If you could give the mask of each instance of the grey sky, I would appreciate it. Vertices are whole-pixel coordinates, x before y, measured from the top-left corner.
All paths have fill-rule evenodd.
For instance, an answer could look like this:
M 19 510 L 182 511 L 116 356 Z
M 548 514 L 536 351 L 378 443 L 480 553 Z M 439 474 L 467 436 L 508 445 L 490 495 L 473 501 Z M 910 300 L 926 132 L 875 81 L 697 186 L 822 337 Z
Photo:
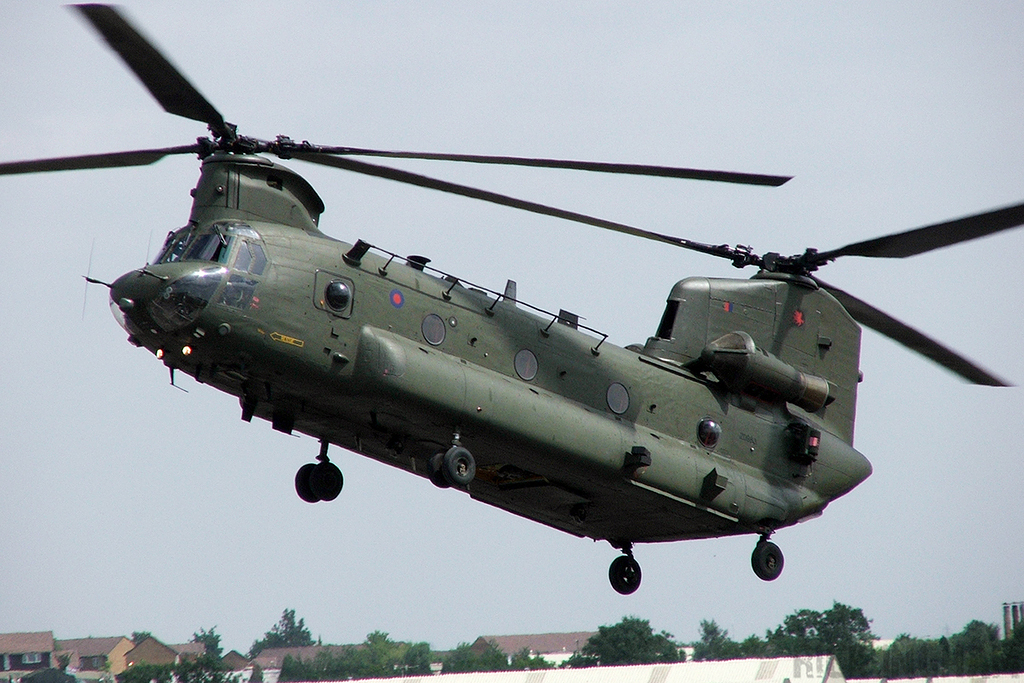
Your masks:
M 0 178 L 3 246 L 0 259 L 0 631 L 49 630 L 64 638 L 150 632 L 167 641 L 186 641 L 196 629 L 216 626 L 227 647 L 245 650 L 290 607 L 326 642 L 354 642 L 376 629 L 443 648 L 486 634 L 584 630 L 635 614 L 687 641 L 697 637 L 699 620 L 713 618 L 738 638 L 773 627 L 797 608 L 827 609 L 836 600 L 863 608 L 879 637 L 956 632 L 972 619 L 998 622 L 1001 602 L 1022 599 L 1022 391 L 975 388 L 869 331 L 864 334 L 856 445 L 874 464 L 875 475 L 816 520 L 776 534 L 788 562 L 782 578 L 765 585 L 749 571 L 754 537 L 638 547 L 645 583 L 631 598 L 614 594 L 605 574 L 616 551 L 509 515 L 350 453 L 334 452 L 347 482 L 333 504 L 304 505 L 291 488 L 294 470 L 317 455 L 317 443 L 241 422 L 236 400 L 183 378 L 188 394 L 171 387 L 163 365 L 129 344 L 107 310 L 105 290 L 90 288 L 83 321 L 83 282 L 93 242 L 92 275 L 107 280 L 142 264 L 167 233 L 186 221 L 198 164 L 183 156 L 147 168 Z M 808 246 L 825 248 L 1024 201 L 1024 3 L 650 3 L 432 2 L 213 3 L 178 1 L 128 4 L 128 13 L 242 133 L 341 145 L 669 164 L 797 176 L 779 190 L 550 171 L 405 164 L 410 169 L 691 239 L 796 253 Z M 641 240 L 295 162 L 328 204 L 321 225 L 328 234 L 431 257 L 435 266 L 496 290 L 517 279 L 520 298 L 546 309 L 572 309 L 621 346 L 652 335 L 671 284 L 688 275 L 743 276 L 724 262 Z M 204 127 L 166 114 L 83 23 L 58 4 L 0 0 L 0 156 L 3 160 L 188 144 Z M 1021 265 L 1024 232 L 1018 231 L 898 262 L 845 259 L 822 276 L 950 345 L 1016 384 L 1024 383 Z

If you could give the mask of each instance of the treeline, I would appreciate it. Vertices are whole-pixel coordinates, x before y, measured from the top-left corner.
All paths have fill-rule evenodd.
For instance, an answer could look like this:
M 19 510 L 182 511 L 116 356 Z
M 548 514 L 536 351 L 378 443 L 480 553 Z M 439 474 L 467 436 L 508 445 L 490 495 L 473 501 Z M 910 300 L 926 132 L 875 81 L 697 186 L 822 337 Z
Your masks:
M 733 641 L 714 621 L 701 621 L 701 638 L 694 646 L 694 660 L 718 660 L 735 658 L 835 654 L 846 678 L 913 678 L 947 676 L 977 676 L 1024 671 L 1024 624 L 1018 624 L 1008 639 L 1001 639 L 998 626 L 972 620 L 960 633 L 936 639 L 920 639 L 903 633 L 887 648 L 876 649 L 873 645 L 875 637 L 870 630 L 870 622 L 861 611 L 836 602 L 831 609 L 824 612 L 801 610 L 787 617 L 776 629 L 766 632 L 765 637 L 751 636 L 740 642 Z
M 914 678 L 948 676 L 972 676 L 1024 672 L 1024 621 L 1004 640 L 997 626 L 973 620 L 957 634 L 936 639 L 923 639 L 901 634 L 888 648 L 876 649 L 870 623 L 861 610 L 837 602 L 823 612 L 804 609 L 787 616 L 781 624 L 761 637 L 753 635 L 737 642 L 713 620 L 700 621 L 700 639 L 693 644 L 693 660 L 835 655 L 846 678 Z M 551 663 L 524 650 L 510 655 L 501 651 L 495 643 L 479 644 L 463 643 L 448 653 L 435 653 L 427 642 L 411 643 L 392 640 L 386 632 L 374 631 L 360 645 L 322 646 L 311 660 L 285 656 L 278 681 L 319 681 L 430 675 L 432 665 L 440 662 L 445 673 L 553 668 Z M 562 667 L 582 667 L 675 662 L 685 660 L 684 644 L 665 631 L 655 632 L 648 621 L 629 615 L 616 624 L 603 626 Z M 197 659 L 163 667 L 139 664 L 118 675 L 118 683 L 171 683 L 172 678 L 180 683 L 227 683 L 227 672 L 221 662 L 220 634 L 200 629 L 192 640 L 204 644 L 206 653 Z M 248 654 L 251 659 L 267 648 L 319 645 L 293 610 L 285 610 L 280 621 L 261 639 L 254 642 Z M 257 667 L 250 683 L 260 683 L 263 677 Z

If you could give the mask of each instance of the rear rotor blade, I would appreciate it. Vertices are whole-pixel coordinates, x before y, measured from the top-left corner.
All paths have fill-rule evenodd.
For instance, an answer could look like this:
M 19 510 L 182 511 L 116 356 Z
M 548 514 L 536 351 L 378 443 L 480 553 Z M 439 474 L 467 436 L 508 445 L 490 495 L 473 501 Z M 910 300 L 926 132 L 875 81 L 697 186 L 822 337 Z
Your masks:
M 58 171 L 141 166 L 152 164 L 168 155 L 200 153 L 199 145 L 189 145 L 169 148 L 142 150 L 30 160 L 0 163 L 0 175 L 8 175 Z
M 561 169 L 701 180 L 767 186 L 780 186 L 793 177 L 787 176 L 756 174 L 650 165 L 551 159 L 501 156 L 378 150 L 346 147 L 321 147 L 316 150 L 324 154 L 432 160 Z
M 964 357 L 924 334 L 854 296 L 814 277 L 815 282 L 837 299 L 856 321 L 886 336 L 909 349 L 920 354 L 972 383 L 981 385 L 1006 387 L 1011 385 L 990 373 Z
M 164 109 L 169 113 L 208 124 L 215 137 L 231 136 L 231 129 L 220 114 L 172 64 L 113 7 L 99 4 L 84 4 L 74 6 L 92 25 L 135 74 Z
M 838 257 L 851 255 L 878 258 L 903 258 L 982 237 L 1002 231 L 1024 225 L 1024 203 L 910 230 L 848 245 L 838 249 L 815 254 L 812 260 L 815 265 L 821 265 Z
M 703 252 L 715 254 L 716 247 L 650 231 L 620 223 L 565 210 L 480 189 L 449 182 L 401 170 L 342 157 L 326 155 L 321 153 L 294 152 L 290 155 L 296 159 L 405 183 L 502 205 L 535 213 L 559 218 Z

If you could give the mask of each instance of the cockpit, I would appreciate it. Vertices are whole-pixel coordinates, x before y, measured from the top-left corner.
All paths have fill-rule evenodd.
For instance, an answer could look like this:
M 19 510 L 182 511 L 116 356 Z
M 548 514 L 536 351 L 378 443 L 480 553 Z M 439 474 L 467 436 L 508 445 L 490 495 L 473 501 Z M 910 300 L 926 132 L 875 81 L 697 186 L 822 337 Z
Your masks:
M 238 270 L 258 275 L 262 274 L 267 264 L 265 252 L 259 242 L 259 234 L 249 226 L 241 223 L 216 223 L 207 231 L 199 232 L 194 224 L 169 233 L 156 263 L 172 263 L 182 261 L 202 261 L 231 266 L 231 258 L 235 259 L 234 268 Z M 234 249 L 237 242 L 240 246 Z
M 116 308 L 115 317 L 131 332 L 130 321 L 139 329 L 168 332 L 177 331 L 193 323 L 208 304 L 215 303 L 243 311 L 259 308 L 258 286 L 270 263 L 258 233 L 247 224 L 222 222 L 203 229 L 191 225 L 169 233 L 155 264 L 196 264 L 195 269 L 187 268 L 171 281 L 161 274 L 145 269 L 119 279 L 111 293 L 112 307 Z M 154 277 L 165 282 L 157 291 L 148 291 Z

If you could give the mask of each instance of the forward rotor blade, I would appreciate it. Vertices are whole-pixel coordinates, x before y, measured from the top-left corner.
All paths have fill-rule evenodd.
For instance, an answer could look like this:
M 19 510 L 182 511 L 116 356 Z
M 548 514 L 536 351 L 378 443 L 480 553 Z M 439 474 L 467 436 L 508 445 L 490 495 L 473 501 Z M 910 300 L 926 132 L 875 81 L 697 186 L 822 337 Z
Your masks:
M 993 375 L 966 358 L 924 334 L 854 296 L 814 277 L 816 283 L 835 297 L 856 321 L 886 336 L 909 349 L 918 353 L 974 384 L 1005 387 L 1013 386 Z
M 166 148 L 63 157 L 0 163 L 0 175 L 26 174 L 30 173 L 75 170 L 128 167 L 149 165 L 169 155 L 194 153 L 199 154 L 200 148 L 196 145 Z
M 316 150 L 325 154 L 431 160 L 562 169 L 688 179 L 766 186 L 779 186 L 790 180 L 792 176 L 782 176 L 636 164 L 629 164 L 504 156 L 455 154 L 380 150 L 344 147 L 321 147 Z
M 812 260 L 817 266 L 839 257 L 851 255 L 878 258 L 903 258 L 986 236 L 994 233 L 1024 225 L 1024 203 L 910 230 L 848 245 L 838 249 L 816 254 Z
M 401 170 L 346 158 L 319 153 L 295 152 L 290 155 L 296 159 L 405 183 L 480 200 L 535 213 L 568 220 L 710 254 L 718 255 L 716 247 L 650 231 L 620 223 L 565 210 L 480 189 L 449 182 Z
M 98 4 L 85 4 L 74 6 L 92 25 L 135 74 L 167 113 L 206 123 L 217 137 L 231 133 L 230 128 L 219 113 L 177 69 L 137 30 L 114 7 Z

